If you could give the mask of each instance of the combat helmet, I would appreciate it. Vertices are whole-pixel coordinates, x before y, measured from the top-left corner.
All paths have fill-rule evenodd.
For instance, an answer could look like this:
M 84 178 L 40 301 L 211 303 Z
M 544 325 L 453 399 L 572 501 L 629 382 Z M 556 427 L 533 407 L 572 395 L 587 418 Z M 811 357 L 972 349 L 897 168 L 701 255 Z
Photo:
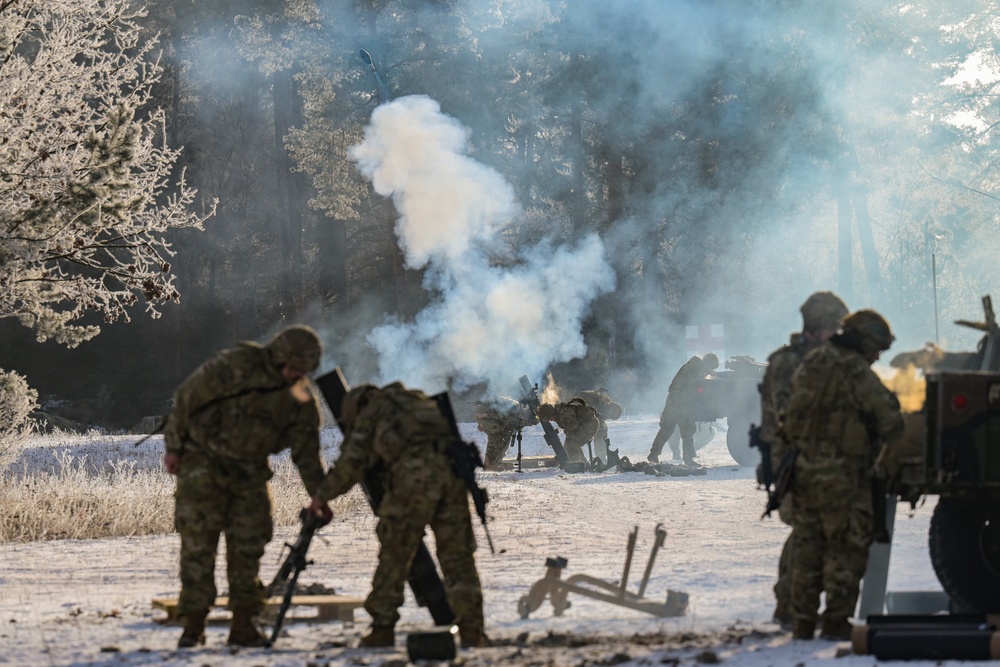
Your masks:
M 823 329 L 836 329 L 843 318 L 848 315 L 849 310 L 842 300 L 835 293 L 828 291 L 818 291 L 809 296 L 800 308 L 803 319 L 804 330 L 817 331 Z
M 319 365 L 322 353 L 322 345 L 318 335 L 312 328 L 304 325 L 293 325 L 283 329 L 267 343 L 266 348 L 270 351 L 272 360 L 276 366 L 281 367 L 287 364 L 301 371 L 309 373 L 315 370 Z
M 888 323 L 880 314 L 873 310 L 865 309 L 847 315 L 841 322 L 843 337 L 856 341 L 862 354 L 878 353 L 888 349 L 895 339 Z
M 718 356 L 713 353 L 709 352 L 702 357 L 702 362 L 713 370 L 718 368 L 720 363 Z

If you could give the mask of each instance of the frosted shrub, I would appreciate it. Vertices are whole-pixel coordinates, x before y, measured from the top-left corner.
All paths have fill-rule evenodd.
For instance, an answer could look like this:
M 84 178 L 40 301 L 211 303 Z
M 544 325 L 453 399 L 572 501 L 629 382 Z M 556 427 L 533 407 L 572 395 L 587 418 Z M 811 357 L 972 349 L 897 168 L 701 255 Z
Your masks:
M 29 418 L 30 413 L 37 408 L 37 392 L 28 386 L 25 378 L 12 371 L 0 370 L 0 465 L 5 464 L 22 441 L 34 431 L 34 424 Z
M 52 539 L 87 539 L 173 533 L 174 479 L 161 467 L 162 437 L 151 439 L 139 448 L 133 447 L 131 438 L 93 435 L 72 437 L 64 435 L 31 438 L 12 463 L 0 468 L 0 542 L 21 542 Z M 293 527 L 299 526 L 299 513 L 309 500 L 296 468 L 286 455 L 272 459 L 275 475 L 271 483 L 275 527 Z M 356 516 L 374 521 L 361 492 L 355 490 L 331 504 L 337 519 Z

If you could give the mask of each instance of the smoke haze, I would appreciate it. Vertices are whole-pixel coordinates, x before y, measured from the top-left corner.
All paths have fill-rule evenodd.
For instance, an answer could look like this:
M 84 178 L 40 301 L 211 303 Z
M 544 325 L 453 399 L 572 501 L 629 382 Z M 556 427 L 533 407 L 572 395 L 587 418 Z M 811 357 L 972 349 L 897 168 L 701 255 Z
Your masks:
M 537 0 L 502 2 L 400 3 L 371 24 L 359 19 L 347 1 L 322 2 L 323 10 L 347 41 L 342 49 L 370 48 L 397 100 L 376 108 L 362 144 L 351 153 L 359 169 L 398 209 L 397 233 L 409 267 L 425 269 L 425 286 L 436 298 L 410 322 L 393 320 L 365 328 L 377 355 L 380 381 L 399 379 L 432 390 L 487 381 L 492 391 L 508 387 L 523 372 L 537 380 L 546 367 L 587 353 L 580 327 L 588 316 L 608 327 L 616 355 L 604 380 L 628 408 L 658 410 L 671 377 L 689 355 L 684 336 L 685 325 L 723 324 L 727 356 L 751 355 L 760 361 L 802 327 L 798 308 L 813 290 L 836 290 L 851 309 L 876 307 L 891 321 L 897 341 L 886 357 L 935 339 L 950 349 L 970 349 L 979 336 L 950 323 L 955 319 L 982 319 L 979 297 L 997 286 L 998 235 L 964 231 L 969 204 L 929 176 L 923 162 L 941 159 L 955 132 L 932 101 L 961 62 L 932 49 L 934 22 L 911 8 L 859 0 L 819 3 L 636 0 L 627 4 L 580 0 L 569 6 Z M 599 130 L 631 179 L 623 210 L 594 236 L 581 234 L 572 212 L 524 196 L 565 191 L 567 164 L 546 164 L 543 147 L 534 160 L 513 160 L 512 128 L 537 128 L 530 138 L 568 160 L 570 138 L 548 134 L 573 110 Z M 850 274 L 843 273 L 838 197 L 846 178 L 869 216 L 878 265 L 863 263 L 858 219 L 849 221 Z M 529 217 L 544 220 L 547 239 L 528 248 L 515 240 L 512 261 L 495 262 L 512 244 L 500 232 Z M 435 68 L 407 78 L 408 49 L 435 62 Z M 472 64 L 456 56 L 464 49 L 473 53 Z M 937 254 L 937 276 L 931 276 L 931 254 Z M 363 352 L 342 347 L 339 352 L 350 358 Z
M 614 273 L 606 259 L 603 245 L 596 235 L 587 236 L 572 247 L 556 247 L 546 243 L 518 250 L 517 263 L 508 269 L 491 265 L 488 253 L 497 232 L 518 212 L 512 189 L 497 172 L 465 155 L 469 131 L 441 111 L 438 103 L 426 96 L 407 96 L 382 105 L 373 112 L 363 143 L 351 149 L 351 156 L 379 194 L 392 198 L 398 212 L 397 231 L 409 267 L 426 268 L 425 287 L 437 296 L 412 322 L 390 321 L 374 329 L 368 338 L 378 352 L 381 382 L 399 378 L 432 392 L 453 386 L 459 390 L 484 381 L 493 392 L 504 391 L 522 373 L 536 378 L 552 363 L 578 358 L 587 352 L 580 326 L 594 298 L 614 288 Z

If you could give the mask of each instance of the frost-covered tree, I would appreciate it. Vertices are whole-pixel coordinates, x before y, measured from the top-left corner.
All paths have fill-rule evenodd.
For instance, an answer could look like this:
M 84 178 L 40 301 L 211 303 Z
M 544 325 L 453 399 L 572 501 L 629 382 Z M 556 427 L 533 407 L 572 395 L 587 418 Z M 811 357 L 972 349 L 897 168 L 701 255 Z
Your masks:
M 36 332 L 39 341 L 51 339 L 71 347 L 96 335 L 100 327 L 78 321 L 91 310 L 108 322 L 129 318 L 127 309 L 143 299 L 147 311 L 156 318 L 158 305 L 179 298 L 169 260 L 173 253 L 165 234 L 173 228 L 199 227 L 212 210 L 201 216 L 194 211 L 195 193 L 173 169 L 179 153 L 164 141 L 164 112 L 152 105 L 151 88 L 162 70 L 153 55 L 155 43 L 143 38 L 137 21 L 145 14 L 128 0 L 0 0 L 0 318 L 13 317 Z
M 33 423 L 28 418 L 31 412 L 37 408 L 37 392 L 28 386 L 25 378 L 15 372 L 0 369 L 0 466 L 7 463 L 7 459 L 21 441 L 33 432 Z

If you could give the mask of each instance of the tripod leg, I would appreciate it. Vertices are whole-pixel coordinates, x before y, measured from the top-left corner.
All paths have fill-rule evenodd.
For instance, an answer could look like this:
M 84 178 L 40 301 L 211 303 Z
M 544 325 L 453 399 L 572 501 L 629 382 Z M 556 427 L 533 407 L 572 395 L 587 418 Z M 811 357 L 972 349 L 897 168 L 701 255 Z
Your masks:
M 517 443 L 517 465 L 516 472 L 523 472 L 522 467 L 522 434 L 521 429 L 518 429 L 515 435 Z

